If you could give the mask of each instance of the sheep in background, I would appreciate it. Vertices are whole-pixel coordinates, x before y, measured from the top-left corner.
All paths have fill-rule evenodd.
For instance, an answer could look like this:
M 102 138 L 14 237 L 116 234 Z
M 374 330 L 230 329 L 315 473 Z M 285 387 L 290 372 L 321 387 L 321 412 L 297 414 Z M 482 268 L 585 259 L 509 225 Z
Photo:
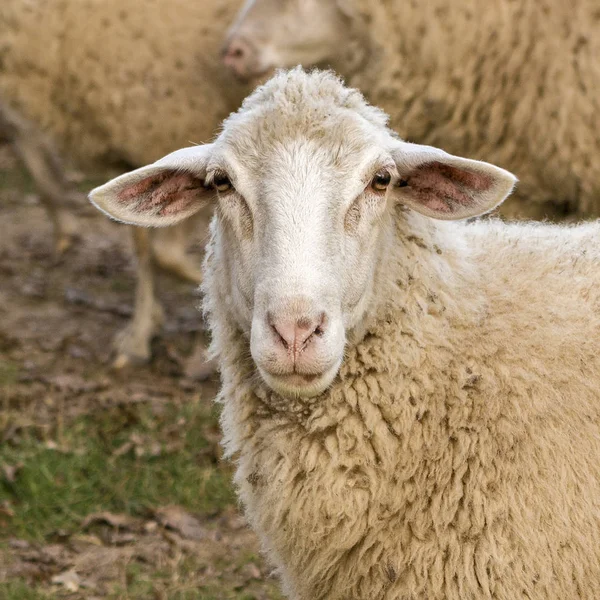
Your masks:
M 135 0 L 45 0 L 34 3 L 18 0 L 0 3 L 0 93 L 25 115 L 48 132 L 64 150 L 77 158 L 80 164 L 89 165 L 112 163 L 139 166 L 181 146 L 209 140 L 224 117 L 237 108 L 248 90 L 223 68 L 219 58 L 219 50 L 227 27 L 240 4 L 239 0 L 160 0 L 154 3 Z M 117 337 L 115 366 L 120 367 L 150 359 L 150 341 L 162 323 L 162 309 L 155 295 L 154 273 L 158 265 L 195 284 L 202 279 L 200 267 L 186 255 L 192 223 L 159 232 L 137 231 L 132 234 L 138 265 L 134 317 Z
M 391 115 L 393 127 L 411 141 L 443 146 L 450 152 L 477 156 L 515 172 L 521 181 L 517 194 L 500 208 L 504 216 L 560 219 L 566 216 L 600 216 L 600 60 L 600 12 L 597 0 L 535 0 L 479 2 L 475 0 L 325 0 L 317 2 L 266 0 L 248 0 L 228 36 L 224 60 L 240 77 L 255 77 L 275 67 L 329 65 Z
M 57 152 L 49 140 L 29 122 L 8 108 L 0 98 L 0 141 L 10 144 L 30 173 L 38 191 L 42 202 L 52 222 L 55 240 L 55 251 L 60 255 L 72 245 L 76 237 L 76 222 L 65 204 L 71 201 L 83 202 L 84 196 L 76 191 L 67 178 Z
M 515 179 L 510 173 L 489 164 L 452 156 L 435 148 L 405 143 L 386 127 L 386 116 L 329 73 L 294 71 L 279 74 L 245 101 L 213 144 L 183 149 L 92 191 L 91 201 L 116 219 L 144 226 L 161 226 L 183 220 L 209 202 L 217 205 L 205 267 L 206 310 L 222 377 L 222 423 L 227 454 L 237 458 L 236 480 L 246 514 L 280 573 L 286 593 L 295 600 L 417 600 L 597 598 L 600 575 L 600 223 L 572 227 L 538 224 L 506 224 L 498 221 L 454 222 L 492 210 L 511 192 Z

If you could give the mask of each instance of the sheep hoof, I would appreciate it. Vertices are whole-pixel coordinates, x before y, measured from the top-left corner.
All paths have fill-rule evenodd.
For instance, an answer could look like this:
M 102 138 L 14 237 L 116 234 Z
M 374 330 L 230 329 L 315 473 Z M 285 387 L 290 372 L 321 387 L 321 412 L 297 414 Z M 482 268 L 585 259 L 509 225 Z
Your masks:
M 148 363 L 151 358 L 150 344 L 152 339 L 160 329 L 164 321 L 164 311 L 158 303 L 154 302 L 150 313 L 144 311 L 136 313 L 133 319 L 115 338 L 114 345 L 116 352 L 116 357 L 113 363 L 113 368 L 118 370 L 130 366 L 139 366 Z
M 117 335 L 114 344 L 116 351 L 116 357 L 112 364 L 114 369 L 120 370 L 130 366 L 139 366 L 148 363 L 151 357 L 150 344 L 153 332 L 151 331 L 136 331 L 133 322 Z
M 80 238 L 77 232 L 77 221 L 69 212 L 61 211 L 56 214 L 55 231 L 55 254 L 60 257 L 80 240 Z
M 55 245 L 55 251 L 56 255 L 60 257 L 64 254 L 78 242 L 80 238 L 76 234 L 68 234 L 60 235 L 57 239 Z

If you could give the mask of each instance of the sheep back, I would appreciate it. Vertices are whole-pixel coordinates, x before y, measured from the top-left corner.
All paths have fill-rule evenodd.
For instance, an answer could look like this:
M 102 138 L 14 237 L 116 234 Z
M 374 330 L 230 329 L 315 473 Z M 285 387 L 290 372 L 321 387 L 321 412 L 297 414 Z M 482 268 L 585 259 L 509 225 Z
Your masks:
M 234 81 L 219 63 L 219 48 L 227 26 L 239 5 L 236 0 L 222 1 L 159 0 L 153 3 L 134 0 L 43 0 L 34 3 L 17 0 L 3 3 L 0 9 L 0 58 L 0 89 L 4 97 L 47 130 L 57 141 L 81 160 L 124 161 L 133 165 L 148 163 L 179 147 L 210 140 L 223 117 L 238 106 L 247 89 Z
M 349 78 L 350 85 L 361 88 L 372 102 L 391 114 L 391 124 L 405 139 L 442 147 L 449 152 L 493 162 L 515 173 L 520 180 L 516 195 L 500 208 L 505 215 L 561 218 L 570 213 L 596 216 L 600 215 L 600 131 L 597 125 L 600 108 L 600 15 L 597 0 L 576 0 L 567 3 L 554 0 L 494 0 L 483 7 L 475 0 L 433 0 L 425 3 L 400 0 L 354 0 L 346 4 L 353 7 L 357 32 L 361 23 L 368 33 L 369 54 Z

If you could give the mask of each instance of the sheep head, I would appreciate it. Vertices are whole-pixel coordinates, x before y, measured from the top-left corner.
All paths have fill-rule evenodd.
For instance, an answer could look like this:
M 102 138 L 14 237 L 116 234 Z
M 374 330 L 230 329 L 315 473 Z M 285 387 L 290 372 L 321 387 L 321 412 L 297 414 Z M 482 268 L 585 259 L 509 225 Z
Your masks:
M 219 274 L 232 317 L 250 340 L 250 351 L 260 375 L 272 389 L 284 395 L 315 396 L 330 385 L 342 363 L 347 334 L 360 325 L 374 303 L 374 275 L 385 250 L 398 202 L 432 219 L 463 219 L 485 213 L 499 204 L 510 192 L 516 179 L 509 173 L 490 164 L 452 156 L 438 149 L 404 142 L 387 128 L 385 113 L 368 105 L 359 92 L 346 88 L 332 73 L 295 70 L 278 75 L 251 95 L 238 112 L 229 117 L 215 143 L 180 150 L 147 167 L 122 176 L 91 192 L 90 200 L 102 210 L 123 222 L 148 226 L 169 225 L 189 216 L 208 202 L 214 202 L 216 210 L 213 225 L 213 260 L 220 261 Z
M 222 51 L 223 63 L 242 81 L 254 80 L 271 72 L 276 68 L 289 68 L 296 65 L 337 67 L 337 57 L 349 50 L 349 29 L 355 26 L 354 12 L 351 8 L 352 0 L 247 0 L 238 14 L 227 35 Z

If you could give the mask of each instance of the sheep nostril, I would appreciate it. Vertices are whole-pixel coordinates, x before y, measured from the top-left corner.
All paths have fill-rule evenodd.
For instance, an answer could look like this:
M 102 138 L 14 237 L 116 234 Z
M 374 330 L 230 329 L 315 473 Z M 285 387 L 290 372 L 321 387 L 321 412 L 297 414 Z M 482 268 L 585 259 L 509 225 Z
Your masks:
M 325 313 L 321 313 L 318 324 L 315 329 L 314 328 L 313 334 L 319 337 L 323 336 L 325 332 L 326 319 L 326 315 Z
M 245 58 L 247 52 L 245 46 L 242 42 L 236 40 L 232 40 L 223 50 L 222 55 L 226 63 L 231 63 L 235 62 L 240 61 Z
M 271 324 L 270 326 L 272 331 L 281 343 L 286 350 L 289 348 L 289 343 L 279 331 L 275 325 Z

